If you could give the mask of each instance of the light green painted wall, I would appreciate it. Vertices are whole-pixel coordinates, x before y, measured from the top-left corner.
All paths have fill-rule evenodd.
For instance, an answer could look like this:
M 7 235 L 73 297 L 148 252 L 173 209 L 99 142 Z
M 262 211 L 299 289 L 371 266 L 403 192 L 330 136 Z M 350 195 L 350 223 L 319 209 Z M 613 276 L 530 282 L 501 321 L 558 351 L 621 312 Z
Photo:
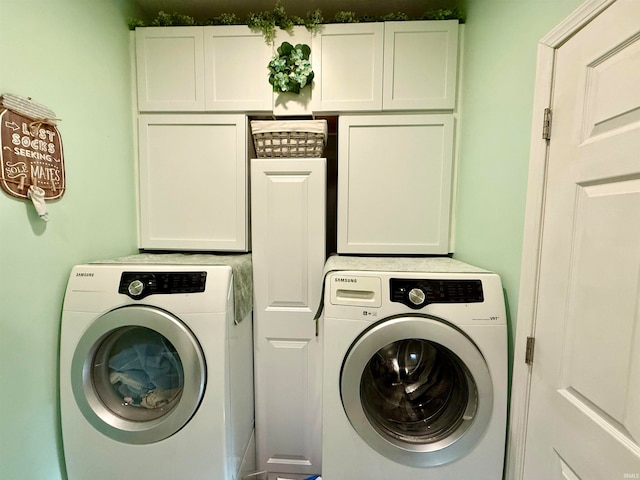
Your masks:
M 58 124 L 64 147 L 68 189 L 63 198 L 49 204 L 50 221 L 46 224 L 40 220 L 29 203 L 0 192 L 0 478 L 10 480 L 50 480 L 64 478 L 58 411 L 57 363 L 61 304 L 69 272 L 74 264 L 136 252 L 136 218 L 130 78 L 128 16 L 125 0 L 0 0 L 0 92 L 28 96 L 52 109 L 62 121 Z
M 465 27 L 460 140 L 457 193 L 455 258 L 495 271 L 502 276 L 511 322 L 511 334 L 515 333 L 523 233 L 536 62 L 538 41 L 542 38 L 581 4 L 584 0 L 464 0 L 462 7 L 467 15 Z
M 28 203 L 0 193 L 0 419 L 0 478 L 16 480 L 44 480 L 64 478 L 57 401 L 57 364 L 60 309 L 69 268 L 81 262 L 136 252 L 134 166 L 129 84 L 129 35 L 126 26 L 128 0 L 0 0 L 0 91 L 29 96 L 53 109 L 62 120 L 59 128 L 64 142 L 68 190 L 62 199 L 49 205 L 51 221 L 44 225 Z M 462 3 L 468 18 L 465 28 L 462 116 L 458 179 L 456 257 L 502 274 L 513 324 L 517 306 L 537 41 L 579 5 L 583 0 L 467 0 Z

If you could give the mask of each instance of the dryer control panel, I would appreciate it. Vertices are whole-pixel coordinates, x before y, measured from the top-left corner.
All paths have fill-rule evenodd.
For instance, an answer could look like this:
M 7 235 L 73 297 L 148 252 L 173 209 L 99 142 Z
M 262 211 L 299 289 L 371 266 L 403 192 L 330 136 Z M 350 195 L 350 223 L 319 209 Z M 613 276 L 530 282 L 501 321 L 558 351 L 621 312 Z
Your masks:
M 133 299 L 138 300 L 154 294 L 164 294 L 195 293 L 204 292 L 206 283 L 206 272 L 123 272 L 121 276 L 118 292 L 127 295 Z
M 390 278 L 390 300 L 393 302 L 398 302 L 415 309 L 421 308 L 429 304 L 438 303 L 479 303 L 484 301 L 482 284 L 481 280 L 427 279 L 402 279 Z

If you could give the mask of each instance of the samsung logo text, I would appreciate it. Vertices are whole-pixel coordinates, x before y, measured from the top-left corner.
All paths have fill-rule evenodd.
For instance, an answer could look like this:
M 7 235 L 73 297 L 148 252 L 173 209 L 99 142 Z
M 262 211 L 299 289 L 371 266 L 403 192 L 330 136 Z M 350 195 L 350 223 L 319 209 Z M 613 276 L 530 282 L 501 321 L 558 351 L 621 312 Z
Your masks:
M 336 277 L 335 279 L 334 277 L 334 282 L 343 283 L 357 283 L 358 280 L 354 278 L 348 278 L 340 277 Z

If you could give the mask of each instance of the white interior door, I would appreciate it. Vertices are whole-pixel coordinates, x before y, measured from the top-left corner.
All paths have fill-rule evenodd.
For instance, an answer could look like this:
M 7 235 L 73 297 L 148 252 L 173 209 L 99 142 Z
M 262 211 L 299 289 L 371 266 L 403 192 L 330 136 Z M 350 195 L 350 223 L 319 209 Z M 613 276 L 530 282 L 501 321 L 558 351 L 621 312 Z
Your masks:
M 618 0 L 557 49 L 552 103 L 553 119 L 549 147 L 535 322 L 536 349 L 532 370 L 523 477 L 528 480 L 576 479 L 611 480 L 640 477 L 640 73 L 640 0 Z

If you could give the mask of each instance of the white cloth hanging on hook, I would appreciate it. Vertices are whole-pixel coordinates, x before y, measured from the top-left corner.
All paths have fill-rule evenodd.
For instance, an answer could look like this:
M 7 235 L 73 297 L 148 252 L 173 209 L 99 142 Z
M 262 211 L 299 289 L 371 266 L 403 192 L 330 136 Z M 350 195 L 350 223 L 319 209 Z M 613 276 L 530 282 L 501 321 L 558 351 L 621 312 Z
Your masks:
M 26 116 L 35 120 L 42 121 L 47 124 L 56 125 L 57 120 L 55 114 L 52 110 L 45 106 L 34 102 L 29 98 L 7 93 L 0 94 L 0 107 L 8 108 L 22 115 Z
M 45 195 L 45 191 L 41 188 L 34 185 L 30 185 L 29 189 L 27 194 L 33 203 L 36 210 L 41 219 L 46 222 L 49 220 L 48 216 L 47 207 L 44 199 Z

